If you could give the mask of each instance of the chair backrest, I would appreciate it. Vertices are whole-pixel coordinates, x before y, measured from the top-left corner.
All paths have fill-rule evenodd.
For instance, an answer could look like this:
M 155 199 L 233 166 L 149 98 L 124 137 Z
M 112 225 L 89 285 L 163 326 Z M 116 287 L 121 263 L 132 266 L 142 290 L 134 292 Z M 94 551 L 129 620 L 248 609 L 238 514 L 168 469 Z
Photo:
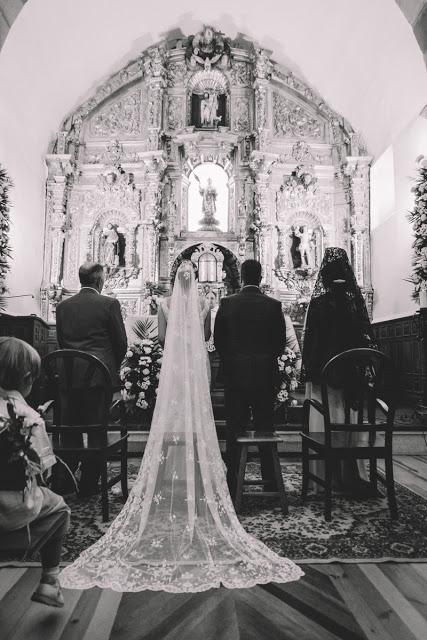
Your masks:
M 387 409 L 386 427 L 391 431 L 394 422 L 396 387 L 396 375 L 394 367 L 390 358 L 376 349 L 362 348 L 358 348 L 345 351 L 335 356 L 327 362 L 321 373 L 321 383 L 322 403 L 325 410 L 325 432 L 334 428 L 334 424 L 343 422 L 343 420 L 331 420 L 329 388 L 343 390 L 344 424 L 350 424 L 351 409 L 357 411 L 357 424 L 361 425 L 368 423 L 372 426 L 377 425 L 378 403 Z M 384 423 L 380 426 L 384 431 Z
M 113 394 L 111 376 L 109 371 L 102 361 L 92 355 L 73 349 L 61 349 L 50 353 L 42 359 L 42 368 L 44 399 L 54 399 L 53 421 L 55 425 L 83 426 L 96 424 L 103 425 L 107 424 Z

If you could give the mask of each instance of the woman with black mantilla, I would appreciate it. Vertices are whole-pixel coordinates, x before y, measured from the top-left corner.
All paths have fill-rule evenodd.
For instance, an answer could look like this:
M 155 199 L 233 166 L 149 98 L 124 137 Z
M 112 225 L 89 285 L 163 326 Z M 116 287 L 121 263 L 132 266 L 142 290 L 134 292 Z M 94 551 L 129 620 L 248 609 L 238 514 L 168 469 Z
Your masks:
M 344 248 L 330 247 L 326 249 L 307 313 L 305 324 L 303 350 L 303 378 L 306 383 L 306 398 L 321 401 L 320 374 L 326 363 L 337 354 L 352 348 L 374 347 L 372 329 L 364 300 Z M 366 465 L 364 461 L 347 461 L 341 463 L 334 475 L 335 489 L 365 496 L 372 491 L 367 480 Z M 329 387 L 328 391 L 331 419 L 338 422 L 344 420 L 344 399 L 349 400 L 351 405 L 354 388 L 351 380 L 345 372 L 340 372 L 334 385 Z M 318 412 L 311 410 L 309 419 L 310 431 L 324 431 L 323 417 Z M 322 461 L 311 461 L 310 465 L 313 473 L 318 476 L 324 477 L 324 465 Z M 342 433 L 343 445 L 355 444 L 354 438 L 365 438 L 368 434 L 350 434 Z M 357 413 L 351 409 L 351 421 L 357 422 Z

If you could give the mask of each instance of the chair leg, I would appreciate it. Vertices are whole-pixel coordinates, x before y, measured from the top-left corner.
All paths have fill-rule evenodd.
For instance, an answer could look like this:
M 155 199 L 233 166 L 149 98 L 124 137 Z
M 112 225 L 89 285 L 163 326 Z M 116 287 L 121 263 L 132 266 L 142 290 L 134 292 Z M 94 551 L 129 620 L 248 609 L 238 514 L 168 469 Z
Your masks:
M 289 510 L 288 504 L 281 468 L 280 461 L 276 444 L 271 450 L 275 479 L 280 502 L 283 514 L 288 516 Z
M 332 518 L 331 514 L 332 506 L 332 476 L 333 478 L 332 469 L 332 462 L 328 456 L 325 456 L 324 464 L 325 474 L 325 489 L 324 512 L 325 521 L 330 522 Z
M 107 461 L 104 455 L 102 458 L 101 475 L 101 494 L 102 514 L 102 518 L 103 522 L 107 522 L 109 519 L 108 487 L 107 484 L 108 479 L 107 472 Z
M 121 485 L 122 495 L 125 501 L 128 497 L 128 472 L 127 467 L 128 453 L 127 440 L 124 440 L 121 446 Z
M 307 496 L 309 481 L 308 477 L 309 469 L 309 451 L 308 446 L 304 439 L 302 441 L 302 490 L 301 494 L 302 502 L 305 502 Z
M 398 511 L 396 498 L 395 493 L 394 477 L 393 466 L 393 461 L 392 456 L 388 456 L 385 460 L 385 475 L 386 479 L 387 499 L 390 512 L 391 519 L 398 519 Z
M 372 458 L 370 459 L 369 470 L 369 478 L 371 489 L 375 492 L 376 492 L 378 488 L 377 475 L 377 460 L 376 458 Z
M 235 494 L 234 497 L 234 501 L 235 509 L 236 513 L 240 513 L 242 505 L 243 489 L 247 459 L 248 449 L 248 445 L 242 445 L 240 455 Z

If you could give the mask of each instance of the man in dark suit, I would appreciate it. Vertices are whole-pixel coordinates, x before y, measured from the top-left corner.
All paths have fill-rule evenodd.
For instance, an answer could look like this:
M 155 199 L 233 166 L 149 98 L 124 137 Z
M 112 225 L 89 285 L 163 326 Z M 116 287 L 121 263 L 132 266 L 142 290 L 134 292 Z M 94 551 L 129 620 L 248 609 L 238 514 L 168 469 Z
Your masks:
M 101 295 L 104 283 L 104 269 L 102 265 L 97 263 L 84 263 L 79 270 L 79 276 L 81 287 L 79 293 L 61 302 L 58 306 L 56 312 L 56 321 L 57 337 L 60 348 L 76 349 L 98 357 L 110 371 L 113 387 L 117 392 L 120 388 L 119 368 L 127 350 L 127 339 L 119 302 L 114 298 L 107 296 Z M 86 465 L 83 461 L 80 488 L 80 492 L 87 495 L 96 492 L 99 476 L 99 469 L 94 468 L 93 462 Z M 70 465 L 75 467 L 75 461 Z
M 119 369 L 127 349 L 127 339 L 119 302 L 114 298 L 100 294 L 104 284 L 104 269 L 102 265 L 95 263 L 84 263 L 79 270 L 79 276 L 81 287 L 79 293 L 61 302 L 57 307 L 56 314 L 57 339 L 60 347 L 82 350 L 99 358 L 109 369 L 114 387 L 120 388 Z
M 235 436 L 245 429 L 251 409 L 256 431 L 272 431 L 274 403 L 278 374 L 277 358 L 284 351 L 286 339 L 286 327 L 280 302 L 263 294 L 259 287 L 261 280 L 261 264 L 255 260 L 247 260 L 242 264 L 241 275 L 243 286 L 239 293 L 223 298 L 216 316 L 214 331 L 214 342 L 222 362 L 225 393 L 225 406 L 227 422 L 227 479 L 232 496 L 235 488 L 236 458 Z M 273 470 L 266 456 L 266 451 L 260 450 L 262 478 L 267 482 L 266 491 L 274 486 Z

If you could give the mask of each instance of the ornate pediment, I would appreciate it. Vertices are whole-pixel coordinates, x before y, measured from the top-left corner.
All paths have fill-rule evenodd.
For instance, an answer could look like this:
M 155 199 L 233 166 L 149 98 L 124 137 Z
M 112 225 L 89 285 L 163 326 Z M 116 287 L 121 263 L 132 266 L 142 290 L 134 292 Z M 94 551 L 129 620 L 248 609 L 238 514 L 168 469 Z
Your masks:
M 301 167 L 297 167 L 290 176 L 284 176 L 283 182 L 279 190 L 276 195 L 276 205 L 277 215 L 279 216 L 281 212 L 286 210 L 304 208 L 303 206 L 309 198 L 311 198 L 316 194 L 317 186 L 317 178 L 311 173 Z
M 135 137 L 141 134 L 141 90 L 137 89 L 128 93 L 113 101 L 103 108 L 91 118 L 89 126 L 89 133 L 91 137 L 104 137 L 113 138 L 122 136 L 127 137 Z
M 121 211 L 127 217 L 139 218 L 141 194 L 140 190 L 135 187 L 133 175 L 125 172 L 119 168 L 111 167 L 98 177 L 95 188 L 86 193 L 85 204 L 85 215 L 94 218 L 104 211 L 109 210 Z
M 194 68 L 201 64 L 205 69 L 209 70 L 211 66 L 217 64 L 225 69 L 229 64 L 230 48 L 229 41 L 221 32 L 217 31 L 211 26 L 205 25 L 202 30 L 195 35 L 189 37 L 186 53 L 186 57 L 190 68 Z
M 282 93 L 273 92 L 273 121 L 274 135 L 282 137 L 291 137 L 302 138 L 319 139 L 324 137 L 324 124 L 300 104 L 286 97 Z

